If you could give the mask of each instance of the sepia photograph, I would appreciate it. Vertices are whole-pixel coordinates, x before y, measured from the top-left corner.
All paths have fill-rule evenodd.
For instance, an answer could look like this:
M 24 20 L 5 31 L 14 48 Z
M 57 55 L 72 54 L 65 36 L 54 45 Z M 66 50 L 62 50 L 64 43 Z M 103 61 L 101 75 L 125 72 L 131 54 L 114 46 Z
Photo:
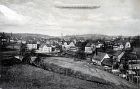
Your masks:
M 140 0 L 0 0 L 0 89 L 140 89 Z

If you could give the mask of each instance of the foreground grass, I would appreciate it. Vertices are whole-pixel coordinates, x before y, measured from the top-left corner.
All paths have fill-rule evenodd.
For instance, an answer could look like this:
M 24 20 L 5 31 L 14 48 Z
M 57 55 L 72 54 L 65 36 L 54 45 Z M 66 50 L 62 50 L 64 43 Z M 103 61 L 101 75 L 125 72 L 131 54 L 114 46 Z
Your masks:
M 91 82 L 75 78 L 67 76 L 66 76 L 59 74 L 48 71 L 28 65 L 18 64 L 20 65 L 15 65 L 8 68 L 7 72 L 3 75 L 0 81 L 0 87 L 3 89 L 129 89 L 127 88 L 123 88 L 119 86 L 114 87 L 114 86 L 105 85 Z

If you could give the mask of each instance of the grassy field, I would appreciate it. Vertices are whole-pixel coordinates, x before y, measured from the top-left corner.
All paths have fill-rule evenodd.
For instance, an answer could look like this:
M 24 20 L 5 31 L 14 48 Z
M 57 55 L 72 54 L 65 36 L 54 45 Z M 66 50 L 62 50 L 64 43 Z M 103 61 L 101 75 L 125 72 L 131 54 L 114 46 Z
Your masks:
M 48 71 L 28 65 L 18 64 L 20 65 L 15 65 L 8 68 L 7 72 L 2 76 L 0 84 L 0 88 L 5 89 L 128 89 L 127 87 L 121 88 L 123 87 L 117 86 L 113 86 L 100 84 L 83 80 L 67 76 L 66 76 L 59 74 Z

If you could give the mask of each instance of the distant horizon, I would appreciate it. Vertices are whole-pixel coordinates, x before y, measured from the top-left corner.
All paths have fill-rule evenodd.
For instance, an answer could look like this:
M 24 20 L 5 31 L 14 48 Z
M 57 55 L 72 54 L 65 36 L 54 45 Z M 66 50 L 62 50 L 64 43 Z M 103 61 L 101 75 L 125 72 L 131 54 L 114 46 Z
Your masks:
M 126 37 L 133 36 L 140 36 L 140 34 L 134 35 L 121 35 L 123 34 L 119 35 L 110 35 L 97 33 L 87 33 L 83 34 L 68 34 L 62 36 L 73 36 L 87 35 L 99 35 L 112 36 L 116 36 L 114 37 L 119 36 L 128 36 Z M 58 35 L 58 36 L 46 34 L 40 33 L 31 33 L 19 32 L 15 33 L 17 32 L 3 32 L 6 33 L 11 34 L 9 33 L 16 34 L 34 34 L 43 35 L 55 37 L 60 37 L 63 35 Z M 4 33 L 2 32 L 0 31 L 0 33 Z

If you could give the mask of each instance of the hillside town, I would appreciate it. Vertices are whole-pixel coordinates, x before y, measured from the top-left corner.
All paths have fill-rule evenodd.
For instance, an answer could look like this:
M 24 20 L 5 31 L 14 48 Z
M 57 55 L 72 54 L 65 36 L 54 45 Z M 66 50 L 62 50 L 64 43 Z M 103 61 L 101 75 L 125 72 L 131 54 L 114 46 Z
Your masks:
M 65 37 L 55 38 L 38 38 L 28 36 L 26 39 L 21 37 L 17 37 L 15 36 L 11 33 L 6 33 L 2 32 L 4 33 L 0 33 L 0 51 L 2 52 L 7 51 L 14 51 L 14 54 L 7 56 L 2 55 L 2 61 L 7 60 L 5 59 L 15 58 L 25 63 L 33 65 L 34 61 L 38 61 L 38 62 L 42 60 L 42 58 L 49 57 L 53 57 L 68 58 L 72 59 L 76 62 L 77 61 L 83 61 L 89 64 L 89 65 L 93 65 L 116 76 L 118 76 L 126 80 L 134 83 L 138 85 L 140 84 L 140 45 L 140 36 L 127 37 L 119 36 L 115 36 L 110 39 L 102 38 L 104 39 L 83 39 L 85 38 L 80 39 L 72 36 L 71 38 L 66 39 Z M 6 65 L 6 62 L 2 62 L 5 63 Z

